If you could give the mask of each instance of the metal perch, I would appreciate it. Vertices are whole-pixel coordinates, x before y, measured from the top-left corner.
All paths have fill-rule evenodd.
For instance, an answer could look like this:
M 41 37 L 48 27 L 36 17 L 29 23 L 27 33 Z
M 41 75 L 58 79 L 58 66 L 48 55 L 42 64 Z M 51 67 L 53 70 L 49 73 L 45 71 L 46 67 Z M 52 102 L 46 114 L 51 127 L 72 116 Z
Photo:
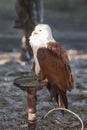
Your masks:
M 43 83 L 37 80 L 35 76 L 26 76 L 28 77 L 24 77 L 18 78 L 14 80 L 14 84 L 21 89 L 27 92 L 28 96 L 27 101 L 28 99 L 28 110 L 27 108 L 28 112 L 28 130 L 37 130 L 36 125 L 36 108 L 37 100 L 36 95 L 37 91 L 41 90 L 42 88 L 46 86 L 46 83 Z

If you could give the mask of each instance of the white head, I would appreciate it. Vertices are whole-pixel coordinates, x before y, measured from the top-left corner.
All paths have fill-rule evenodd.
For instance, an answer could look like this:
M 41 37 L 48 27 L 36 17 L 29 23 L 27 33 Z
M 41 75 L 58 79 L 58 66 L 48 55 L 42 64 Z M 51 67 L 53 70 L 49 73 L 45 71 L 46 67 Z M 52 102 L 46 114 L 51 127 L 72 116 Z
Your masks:
M 55 42 L 53 41 L 55 41 L 52 36 L 52 32 L 50 27 L 48 26 L 50 25 L 44 24 L 40 24 L 36 26 L 29 39 L 30 39 L 30 43 L 32 47 L 35 46 L 43 47 L 47 47 L 47 43 L 51 41 Z
M 40 70 L 40 66 L 37 58 L 37 52 L 40 47 L 46 47 L 47 49 L 47 43 L 52 41 L 53 43 L 54 41 L 54 39 L 53 39 L 51 30 L 49 26 L 45 24 L 40 24 L 36 26 L 29 39 L 30 39 L 30 44 L 32 48 L 34 56 L 35 66 L 35 72 L 37 76 Z

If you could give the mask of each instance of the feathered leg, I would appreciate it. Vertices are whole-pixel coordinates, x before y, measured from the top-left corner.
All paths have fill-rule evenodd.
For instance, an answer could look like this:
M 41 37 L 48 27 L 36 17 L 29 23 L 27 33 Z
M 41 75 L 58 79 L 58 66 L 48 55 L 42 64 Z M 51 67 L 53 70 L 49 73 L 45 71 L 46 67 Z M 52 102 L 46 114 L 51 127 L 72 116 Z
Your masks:
M 48 89 L 50 93 L 52 98 L 54 97 L 60 109 L 61 108 L 68 108 L 68 103 L 66 94 L 66 90 L 65 92 L 61 90 L 56 86 L 55 85 L 48 82 L 47 86 L 47 90 Z

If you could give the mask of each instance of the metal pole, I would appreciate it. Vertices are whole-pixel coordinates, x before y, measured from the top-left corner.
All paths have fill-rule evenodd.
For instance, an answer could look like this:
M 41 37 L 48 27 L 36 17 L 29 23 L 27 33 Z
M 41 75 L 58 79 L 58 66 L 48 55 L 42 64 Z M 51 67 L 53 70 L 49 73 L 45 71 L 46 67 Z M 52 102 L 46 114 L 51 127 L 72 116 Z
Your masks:
M 28 92 L 28 130 L 36 130 L 36 99 L 37 101 L 36 96 L 36 92 L 34 91 L 32 92 Z
M 14 81 L 14 85 L 15 85 L 24 91 L 28 92 L 27 93 L 27 98 L 28 106 L 27 104 L 28 119 L 28 130 L 37 130 L 36 117 L 36 110 L 37 100 L 36 95 L 37 91 L 41 90 L 42 88 L 46 86 L 47 83 L 45 83 L 41 82 L 36 79 L 36 76 L 26 76 L 24 77 L 16 78 Z

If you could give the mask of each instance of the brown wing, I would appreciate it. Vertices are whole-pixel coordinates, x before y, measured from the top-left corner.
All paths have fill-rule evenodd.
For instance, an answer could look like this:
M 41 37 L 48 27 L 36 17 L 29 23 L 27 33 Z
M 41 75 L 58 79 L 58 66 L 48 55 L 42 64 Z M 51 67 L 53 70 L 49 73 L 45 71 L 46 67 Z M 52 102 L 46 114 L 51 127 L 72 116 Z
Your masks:
M 60 43 L 55 43 L 49 42 L 47 45 L 49 46 L 46 48 L 39 48 L 38 53 L 37 51 L 37 56 L 40 66 L 42 74 L 43 72 L 44 77 L 48 79 L 50 83 L 57 84 L 55 85 L 61 89 L 59 90 L 67 91 L 65 90 L 69 90 L 70 91 L 73 87 L 73 78 L 71 70 L 69 63 L 69 62 L 66 50 L 62 47 L 58 44 Z

